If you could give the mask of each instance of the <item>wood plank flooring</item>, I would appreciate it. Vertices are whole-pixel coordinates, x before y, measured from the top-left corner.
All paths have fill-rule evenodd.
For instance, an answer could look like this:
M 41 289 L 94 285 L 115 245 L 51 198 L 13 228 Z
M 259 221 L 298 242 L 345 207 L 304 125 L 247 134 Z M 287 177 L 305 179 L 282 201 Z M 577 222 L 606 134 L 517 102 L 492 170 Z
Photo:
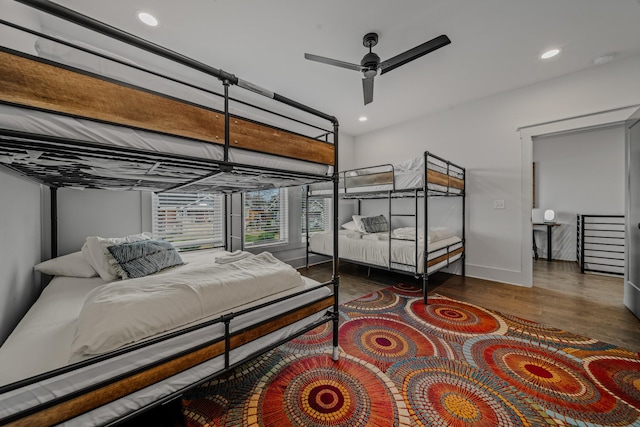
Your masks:
M 540 259 L 533 262 L 533 287 L 528 288 L 480 279 L 436 273 L 430 277 L 429 293 L 436 293 L 498 311 L 610 343 L 640 353 L 640 321 L 623 304 L 623 278 L 590 274 L 581 274 L 575 262 L 559 261 L 548 261 Z M 383 287 L 399 283 L 421 285 L 421 280 L 416 280 L 411 277 L 374 269 L 367 278 L 368 268 L 341 262 L 340 289 L 340 304 Z M 321 280 L 327 280 L 331 273 L 330 264 L 324 264 L 300 270 L 302 274 Z
M 622 304 L 623 278 L 579 273 L 576 262 L 534 260 L 533 269 L 533 288 L 528 288 L 468 277 L 463 277 L 440 273 L 430 276 L 430 294 L 436 293 L 498 311 L 510 314 L 589 337 L 598 339 L 640 353 L 640 321 Z M 400 283 L 422 286 L 422 281 L 412 277 L 373 269 L 369 277 L 367 267 L 346 263 L 340 263 L 340 293 L 339 300 L 341 304 L 385 287 Z M 143 425 L 154 425 L 160 427 L 175 427 L 183 425 L 179 400 L 151 410 L 122 425 L 128 427 Z M 304 275 L 322 282 L 331 279 L 332 268 L 330 262 L 298 270 Z

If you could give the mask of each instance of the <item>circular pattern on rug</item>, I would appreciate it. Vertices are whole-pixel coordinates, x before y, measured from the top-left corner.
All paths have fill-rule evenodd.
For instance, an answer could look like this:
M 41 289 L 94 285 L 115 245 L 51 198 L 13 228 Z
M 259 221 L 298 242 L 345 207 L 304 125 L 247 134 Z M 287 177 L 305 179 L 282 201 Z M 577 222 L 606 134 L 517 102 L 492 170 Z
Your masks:
M 388 310 L 392 309 L 398 305 L 400 301 L 399 296 L 394 292 L 387 289 L 383 289 L 370 294 L 369 294 L 350 302 L 343 304 L 343 306 L 351 309 L 355 309 L 363 311 L 384 310 Z
M 537 341 L 547 343 L 556 346 L 570 346 L 582 348 L 586 350 L 601 351 L 612 347 L 610 344 L 604 343 L 592 338 L 585 337 L 555 328 L 507 314 L 501 314 L 509 328 L 508 335 L 522 338 L 523 339 L 533 339 Z
M 447 344 L 438 338 L 426 336 L 416 329 L 404 323 L 390 319 L 373 317 L 356 319 L 345 322 L 340 329 L 340 346 L 346 353 L 373 364 L 383 371 L 396 362 L 411 357 L 436 355 L 453 357 L 453 352 Z
M 413 285 L 407 285 L 403 283 L 399 283 L 393 286 L 394 291 L 402 295 L 407 296 L 414 297 L 422 295 L 422 287 L 417 287 Z
M 224 425 L 223 418 L 228 409 L 228 401 L 219 395 L 198 399 L 197 401 L 183 400 L 183 410 L 182 410 L 185 427 L 211 427 Z
M 553 426 L 558 425 L 540 409 L 528 401 L 524 395 L 518 392 L 503 381 L 491 374 L 477 369 L 464 362 L 435 357 L 409 359 L 392 366 L 387 373 L 396 384 L 402 384 L 401 392 L 416 423 L 422 426 L 467 426 L 471 425 L 481 427 L 508 426 L 537 426 L 548 425 Z
M 409 303 L 406 310 L 411 317 L 422 325 L 432 330 L 438 331 L 447 335 L 456 335 L 464 337 L 488 334 L 504 334 L 507 330 L 507 325 L 501 317 L 475 305 L 439 297 L 430 297 L 427 305 L 419 298 Z
M 596 382 L 636 409 L 640 410 L 640 360 L 622 357 L 600 356 L 597 356 L 585 359 L 584 366 L 590 377 Z
M 327 322 L 306 333 L 283 344 L 280 349 L 301 354 L 314 354 L 323 352 L 332 346 L 333 328 L 333 322 Z
M 614 423 L 633 423 L 638 417 L 640 413 L 635 413 L 591 380 L 582 368 L 582 361 L 558 349 L 544 345 L 535 345 L 527 341 L 512 337 L 496 336 L 472 338 L 463 345 L 463 353 L 467 361 L 478 368 L 492 373 L 522 392 L 529 395 L 532 400 L 553 413 L 560 419 L 572 419 L 587 423 L 608 425 Z
M 408 426 L 403 420 L 408 420 L 408 411 L 404 408 L 398 408 L 396 403 L 401 397 L 391 382 L 378 370 L 368 367 L 362 361 L 343 355 L 336 363 L 327 355 L 308 356 L 301 358 L 292 354 L 291 358 L 297 363 L 283 364 L 280 370 L 266 376 L 256 388 L 254 395 L 259 395 L 259 399 L 250 399 L 256 403 L 255 412 L 258 416 L 255 426 L 294 426 L 298 427 L 317 426 L 341 426 L 348 427 L 373 426 L 389 426 L 393 419 L 396 426 Z

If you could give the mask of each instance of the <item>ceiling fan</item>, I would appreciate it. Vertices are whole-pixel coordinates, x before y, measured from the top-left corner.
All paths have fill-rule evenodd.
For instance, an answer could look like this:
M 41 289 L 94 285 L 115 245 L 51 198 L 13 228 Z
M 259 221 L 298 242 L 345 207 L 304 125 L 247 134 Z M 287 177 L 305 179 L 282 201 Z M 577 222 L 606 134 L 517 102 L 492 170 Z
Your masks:
M 373 101 L 373 88 L 374 78 L 378 73 L 378 68 L 381 75 L 451 43 L 450 39 L 446 35 L 442 35 L 426 42 L 391 58 L 385 61 L 381 61 L 378 55 L 372 52 L 372 48 L 378 43 L 378 34 L 373 32 L 366 34 L 363 38 L 363 45 L 369 49 L 369 53 L 365 54 L 359 65 L 307 53 L 304 54 L 306 59 L 340 67 L 357 71 L 363 72 L 364 76 L 363 80 L 364 103 L 365 105 Z

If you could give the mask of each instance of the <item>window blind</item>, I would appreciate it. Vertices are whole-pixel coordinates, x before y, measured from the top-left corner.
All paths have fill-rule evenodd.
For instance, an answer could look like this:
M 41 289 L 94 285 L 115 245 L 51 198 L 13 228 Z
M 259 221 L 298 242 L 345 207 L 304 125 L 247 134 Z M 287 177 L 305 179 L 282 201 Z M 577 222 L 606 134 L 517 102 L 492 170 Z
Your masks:
M 153 237 L 165 239 L 181 250 L 199 249 L 224 246 L 224 196 L 209 194 L 184 194 L 162 193 L 153 195 Z
M 258 246 L 267 244 L 284 243 L 288 242 L 288 204 L 287 189 L 271 189 L 245 193 L 244 203 L 245 246 Z
M 302 220 L 301 229 L 303 242 L 306 238 L 307 214 L 309 218 L 309 231 L 310 233 L 322 231 L 327 231 L 331 230 L 331 199 L 325 198 L 311 198 L 307 199 L 306 194 L 307 188 L 302 186 Z

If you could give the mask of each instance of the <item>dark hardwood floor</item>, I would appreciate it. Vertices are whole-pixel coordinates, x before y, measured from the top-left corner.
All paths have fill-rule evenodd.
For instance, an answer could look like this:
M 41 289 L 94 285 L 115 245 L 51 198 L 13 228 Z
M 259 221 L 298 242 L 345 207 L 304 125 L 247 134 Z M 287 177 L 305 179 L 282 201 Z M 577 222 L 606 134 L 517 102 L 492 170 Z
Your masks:
M 576 263 L 567 261 L 548 261 L 540 259 L 533 262 L 533 287 L 529 288 L 475 278 L 436 273 L 429 277 L 429 294 L 436 293 L 490 309 L 509 314 L 610 343 L 640 353 L 640 321 L 623 304 L 623 279 L 619 277 L 590 274 L 581 274 Z M 368 268 L 342 262 L 340 268 L 340 304 L 381 288 L 399 283 L 421 285 L 421 280 L 416 280 L 411 277 L 374 269 L 367 278 Z M 330 265 L 322 264 L 300 272 L 305 275 L 324 280 L 331 276 Z
M 529 288 L 468 277 L 463 277 L 441 273 L 430 276 L 429 294 L 435 293 L 480 306 L 607 342 L 640 353 L 640 321 L 622 304 L 623 290 L 623 278 L 589 274 L 581 275 L 575 262 L 555 261 L 550 262 L 540 259 L 533 262 L 533 287 Z M 340 304 L 383 288 L 400 283 L 422 286 L 422 281 L 411 277 L 379 270 L 371 270 L 370 276 L 366 267 L 341 262 L 340 269 Z M 175 401 L 152 410 L 124 424 L 131 427 L 142 425 L 169 426 L 182 426 L 179 401 Z M 331 264 L 326 263 L 299 270 L 304 275 L 320 281 L 328 281 L 331 277 Z

